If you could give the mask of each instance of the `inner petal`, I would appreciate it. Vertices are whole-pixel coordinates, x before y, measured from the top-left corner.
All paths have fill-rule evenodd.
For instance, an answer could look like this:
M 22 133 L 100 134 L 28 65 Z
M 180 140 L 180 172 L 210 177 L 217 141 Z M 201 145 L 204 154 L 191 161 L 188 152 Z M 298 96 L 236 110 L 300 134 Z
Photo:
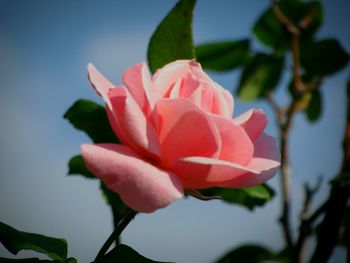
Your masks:
M 217 157 L 221 147 L 220 137 L 211 118 L 194 104 L 186 99 L 179 98 L 172 100 L 165 100 L 159 101 L 156 105 L 156 110 L 155 115 L 157 126 L 157 130 L 163 158 L 163 164 L 166 168 L 178 159 L 190 156 Z

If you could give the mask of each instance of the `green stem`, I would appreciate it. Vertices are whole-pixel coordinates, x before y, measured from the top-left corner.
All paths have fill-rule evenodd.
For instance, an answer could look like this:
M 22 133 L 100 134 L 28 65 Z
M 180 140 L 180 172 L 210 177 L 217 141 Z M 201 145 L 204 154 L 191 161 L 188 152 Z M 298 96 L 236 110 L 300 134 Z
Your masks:
M 104 256 L 114 241 L 119 238 L 120 235 L 126 227 L 136 215 L 138 213 L 135 211 L 131 210 L 122 220 L 117 227 L 108 238 L 101 248 L 94 261 L 95 262 L 99 262 Z

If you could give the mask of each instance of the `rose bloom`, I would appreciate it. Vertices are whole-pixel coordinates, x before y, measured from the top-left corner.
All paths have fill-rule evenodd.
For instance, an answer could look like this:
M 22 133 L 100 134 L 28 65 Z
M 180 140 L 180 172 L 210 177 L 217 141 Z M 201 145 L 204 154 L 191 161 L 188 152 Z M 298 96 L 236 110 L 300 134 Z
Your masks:
M 113 86 L 92 64 L 88 65 L 89 80 L 96 91 L 105 101 L 108 118 L 113 131 L 123 144 L 82 144 L 82 156 L 89 170 L 103 181 L 109 189 L 118 193 L 123 201 L 132 209 L 142 212 L 150 212 L 166 206 L 184 195 L 185 189 L 201 189 L 213 187 L 235 188 L 250 187 L 263 183 L 276 174 L 280 158 L 274 138 L 264 133 L 267 122 L 266 116 L 262 110 L 252 109 L 232 119 L 234 104 L 232 95 L 226 90 L 209 78 L 198 63 L 193 60 L 179 60 L 166 65 L 160 69 L 151 77 L 146 63 L 135 65 L 123 73 L 122 78 L 124 86 Z

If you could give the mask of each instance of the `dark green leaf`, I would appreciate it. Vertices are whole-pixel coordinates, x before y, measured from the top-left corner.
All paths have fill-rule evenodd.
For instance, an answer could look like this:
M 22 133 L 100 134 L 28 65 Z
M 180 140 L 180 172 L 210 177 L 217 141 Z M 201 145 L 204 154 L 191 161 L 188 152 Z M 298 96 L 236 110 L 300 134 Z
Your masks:
M 222 198 L 225 202 L 233 204 L 238 204 L 246 207 L 249 209 L 253 209 L 258 206 L 262 206 L 273 198 L 275 194 L 274 190 L 264 183 L 263 185 L 261 185 L 249 188 L 238 189 L 216 188 L 212 188 L 201 190 L 200 193 L 206 196 L 218 196 Z
M 18 259 L 6 258 L 0 257 L 0 262 L 3 263 L 20 263 L 18 262 L 27 263 L 47 263 L 58 262 L 56 261 L 46 260 L 42 260 L 38 258 L 24 258 Z
M 230 70 L 245 64 L 249 57 L 249 40 L 245 40 L 235 41 L 225 41 L 213 43 L 209 43 L 198 45 L 196 48 L 197 61 L 205 68 L 213 70 L 220 71 Z
M 195 3 L 195 0 L 180 0 L 177 4 L 168 14 L 159 25 L 151 38 L 148 49 L 148 61 L 150 69 L 153 72 L 158 69 L 171 62 L 180 59 L 190 59 L 195 58 L 195 53 L 192 35 L 192 16 Z
M 314 89 L 316 90 L 311 91 L 311 97 L 307 107 L 306 107 L 305 111 L 307 119 L 312 123 L 316 121 L 320 118 L 322 111 L 322 97 L 319 89 Z
M 281 13 L 293 24 L 298 27 L 301 32 L 301 39 L 310 39 L 320 26 L 323 20 L 323 13 L 322 4 L 318 1 L 307 2 L 295 1 L 280 1 L 277 6 Z M 272 8 L 268 8 L 258 20 L 253 28 L 253 32 L 256 38 L 264 44 L 278 52 L 285 51 L 290 48 L 291 36 L 286 26 L 281 23 L 277 18 Z
M 283 64 L 283 58 L 278 58 L 270 55 L 259 53 L 254 56 L 246 65 L 241 75 L 239 86 L 237 92 L 239 98 L 245 101 L 250 101 L 262 98 L 270 91 L 274 90 L 278 83 L 282 72 Z
M 347 107 L 346 113 L 347 117 L 347 122 L 350 122 L 350 77 L 348 77 L 346 85 L 346 93 L 347 99 L 346 103 Z
M 326 75 L 334 73 L 339 70 L 346 66 L 349 60 L 349 55 L 342 47 L 337 40 L 333 39 L 328 39 L 315 42 L 310 42 L 304 43 L 301 47 L 301 62 L 307 73 L 311 75 Z
M 310 39 L 318 29 L 319 29 L 323 22 L 323 7 L 321 2 L 319 1 L 313 1 L 311 2 L 307 2 L 301 3 L 302 5 L 303 12 L 299 12 L 301 15 L 299 19 L 298 20 L 298 24 L 301 29 L 302 29 L 301 33 L 302 33 L 301 37 L 304 38 Z
M 129 209 L 124 203 L 121 199 L 119 195 L 116 193 L 107 188 L 105 184 L 101 181 L 101 183 L 100 187 L 104 197 L 107 203 L 111 206 L 113 215 L 115 218 L 115 220 L 120 220 L 126 215 L 129 210 Z
M 271 8 L 267 9 L 255 24 L 253 28 L 253 33 L 256 38 L 262 43 L 267 46 L 277 51 L 283 51 L 287 50 L 290 45 L 290 36 L 286 28 L 279 22 Z
M 346 247 L 350 240 L 350 206 L 348 206 L 345 211 L 344 216 L 343 216 L 340 228 L 339 243 L 339 244 Z
M 323 21 L 323 10 L 322 5 L 320 1 L 315 1 L 305 2 L 297 0 L 293 0 L 291 1 L 281 1 L 278 5 L 282 14 L 287 17 L 292 24 L 298 27 L 301 32 L 302 37 L 310 38 L 316 31 L 319 28 Z
M 81 155 L 76 155 L 70 159 L 68 166 L 69 166 L 69 170 L 68 174 L 71 175 L 82 175 L 85 177 L 93 179 L 97 179 L 87 168 L 83 160 Z
M 56 263 L 60 262 L 69 263 L 77 263 L 77 260 L 74 258 L 69 258 L 64 261 L 50 260 L 41 259 L 37 258 L 23 258 L 19 259 L 7 258 L 0 257 L 0 262 L 3 263 L 20 263 L 18 262 L 27 263 Z
M 106 112 L 104 107 L 94 102 L 82 99 L 80 99 L 73 104 L 64 115 L 64 118 L 68 119 L 71 124 L 77 129 L 84 131 L 95 143 L 119 143 L 118 139 L 110 127 Z
M 215 262 L 220 263 L 226 263 L 247 262 L 251 263 L 270 262 L 286 262 L 286 259 L 281 255 L 277 253 L 275 253 L 271 251 L 265 247 L 260 245 L 251 244 L 247 244 L 234 249 L 225 255 L 217 261 Z
M 16 254 L 21 250 L 27 249 L 36 251 L 47 255 L 51 258 L 63 262 L 66 260 L 67 254 L 67 242 L 63 239 L 59 239 L 45 236 L 38 234 L 19 231 L 15 229 L 10 226 L 0 222 L 0 241 L 11 253 Z
M 108 253 L 104 256 L 104 258 L 99 262 L 104 263 L 126 262 L 141 263 L 162 263 L 160 262 L 151 260 L 141 255 L 133 249 L 126 245 L 122 244 L 115 248 L 113 249 Z

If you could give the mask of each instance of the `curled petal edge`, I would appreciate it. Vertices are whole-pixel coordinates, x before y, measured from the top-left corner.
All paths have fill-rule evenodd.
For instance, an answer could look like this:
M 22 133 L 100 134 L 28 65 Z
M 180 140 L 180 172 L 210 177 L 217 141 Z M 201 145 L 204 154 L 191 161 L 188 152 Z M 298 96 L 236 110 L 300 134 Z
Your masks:
M 140 157 L 127 146 L 116 144 L 83 144 L 81 147 L 82 156 L 87 167 L 94 175 L 102 180 L 107 186 L 111 190 L 118 193 L 123 201 L 131 208 L 137 211 L 142 212 L 149 213 L 161 208 L 165 207 L 179 198 L 183 197 L 183 186 L 177 177 L 171 173 L 160 169 L 144 160 Z

